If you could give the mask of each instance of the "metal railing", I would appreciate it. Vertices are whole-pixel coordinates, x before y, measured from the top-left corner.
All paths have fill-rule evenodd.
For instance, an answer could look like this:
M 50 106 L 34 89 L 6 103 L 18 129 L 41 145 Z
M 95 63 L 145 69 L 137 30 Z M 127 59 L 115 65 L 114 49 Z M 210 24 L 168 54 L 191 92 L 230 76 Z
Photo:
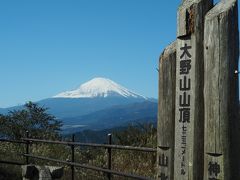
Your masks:
M 77 167 L 107 173 L 108 180 L 112 180 L 112 175 L 116 175 L 135 179 L 146 180 L 151 180 L 151 178 L 146 177 L 112 170 L 112 149 L 125 150 L 156 153 L 157 149 L 156 148 L 136 147 L 129 146 L 115 145 L 112 144 L 112 135 L 108 133 L 108 144 L 85 143 L 75 142 L 75 137 L 76 136 L 72 135 L 72 141 L 56 141 L 50 140 L 34 139 L 29 137 L 29 133 L 27 132 L 26 134 L 26 138 L 22 138 L 22 140 L 20 141 L 16 140 L 0 139 L 0 142 L 7 142 L 12 143 L 25 144 L 25 153 L 20 155 L 26 158 L 25 163 L 14 161 L 8 161 L 0 160 L 0 163 L 19 165 L 29 164 L 29 158 L 38 159 L 50 162 L 54 162 L 70 166 L 71 168 L 71 179 L 74 180 L 75 176 L 75 167 Z M 75 148 L 77 147 L 96 147 L 103 148 L 107 149 L 107 169 L 95 166 L 90 165 L 82 164 L 75 162 Z M 63 145 L 71 147 L 71 161 L 67 161 L 51 158 L 30 154 L 30 144 L 34 144 L 32 143 L 37 144 L 37 143 L 58 144 Z

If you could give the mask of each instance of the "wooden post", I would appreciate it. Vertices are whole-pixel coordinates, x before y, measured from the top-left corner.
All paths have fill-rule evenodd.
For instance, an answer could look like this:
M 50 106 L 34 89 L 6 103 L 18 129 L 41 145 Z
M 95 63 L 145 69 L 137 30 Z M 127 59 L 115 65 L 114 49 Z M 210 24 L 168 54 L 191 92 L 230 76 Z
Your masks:
M 108 169 L 111 170 L 112 168 L 112 148 L 110 147 L 107 149 L 108 153 Z M 111 145 L 112 143 L 112 135 L 110 132 L 108 135 L 108 144 Z M 112 177 L 111 173 L 108 173 L 108 180 L 111 180 L 112 178 Z
M 71 145 L 71 162 L 74 163 L 75 161 L 75 145 Z M 75 169 L 74 165 L 71 165 L 71 180 L 74 180 L 75 178 Z M 75 140 L 75 136 L 73 133 L 72 137 L 72 141 L 74 144 Z
M 179 8 L 178 13 L 177 41 L 176 52 L 177 52 L 176 59 L 176 98 L 175 121 L 175 132 L 174 175 L 174 180 L 198 180 L 203 179 L 203 165 L 204 139 L 203 135 L 204 125 L 204 112 L 203 89 L 203 75 L 204 63 L 203 57 L 204 17 L 206 13 L 210 10 L 213 5 L 212 0 L 184 0 Z
M 159 94 L 158 117 L 158 134 L 157 132 L 158 137 L 157 160 L 157 179 L 163 180 L 164 178 L 169 180 L 173 179 L 173 175 L 174 169 L 173 170 L 174 162 L 173 164 L 174 154 L 174 139 L 175 105 L 175 87 L 176 81 L 175 83 L 176 75 L 176 42 L 174 42 L 165 49 L 160 57 L 159 64 Z
M 205 109 L 205 137 L 204 170 L 204 180 L 214 179 L 227 180 L 236 180 L 240 178 L 240 146 L 240 135 L 239 131 L 240 125 L 238 113 L 239 98 L 238 79 L 238 73 L 239 43 L 238 20 L 238 8 L 236 0 L 229 0 L 218 3 L 206 16 L 205 21 L 204 43 L 205 45 L 204 57 L 205 65 L 204 69 L 205 83 L 204 87 Z
M 30 143 L 28 139 L 26 142 L 26 154 L 29 154 L 29 145 Z M 29 158 L 30 157 L 26 156 L 26 165 L 30 164 L 29 163 Z M 29 138 L 29 131 L 26 131 L 26 138 Z

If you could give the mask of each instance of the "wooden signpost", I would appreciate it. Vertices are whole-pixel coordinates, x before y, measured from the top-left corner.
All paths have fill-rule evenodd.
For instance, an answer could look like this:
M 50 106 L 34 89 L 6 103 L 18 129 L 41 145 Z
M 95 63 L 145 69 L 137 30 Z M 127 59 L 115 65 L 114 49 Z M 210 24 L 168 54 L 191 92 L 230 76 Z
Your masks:
M 157 179 L 164 180 L 236 180 L 240 179 L 240 129 L 239 106 L 238 70 L 239 48 L 238 15 L 237 0 L 223 0 L 214 6 L 212 0 L 183 0 L 178 11 L 177 41 L 165 49 L 160 58 L 159 75 L 159 96 L 158 129 Z
M 157 162 L 158 166 L 157 175 L 158 179 L 162 180 L 163 179 L 173 179 L 173 173 L 174 161 L 173 163 L 174 155 L 174 137 L 175 111 L 175 90 L 176 68 L 176 41 L 166 48 L 160 57 L 159 64 L 159 104 L 158 119 L 162 119 L 158 123 L 158 141 L 157 156 L 158 154 Z
M 204 144 L 203 140 L 204 118 L 203 83 L 203 73 L 204 61 L 203 57 L 204 17 L 207 12 L 212 8 L 212 0 L 185 0 L 179 8 L 178 13 L 177 41 L 176 50 L 177 53 L 176 58 L 176 90 L 175 113 L 175 142 L 174 165 L 174 180 L 199 180 L 203 178 L 203 148 Z
M 204 40 L 205 44 L 204 58 L 205 66 L 204 70 L 205 84 L 204 88 L 205 110 L 205 148 L 204 157 L 205 163 L 204 176 L 204 180 L 212 179 L 231 180 L 235 180 L 240 179 L 240 154 L 239 156 L 240 151 L 239 147 L 240 143 L 239 138 L 240 138 L 239 129 L 238 106 L 239 102 L 238 75 L 237 71 L 238 67 L 239 52 L 238 17 L 238 9 L 236 0 L 221 1 L 211 10 L 207 13 L 205 20 Z

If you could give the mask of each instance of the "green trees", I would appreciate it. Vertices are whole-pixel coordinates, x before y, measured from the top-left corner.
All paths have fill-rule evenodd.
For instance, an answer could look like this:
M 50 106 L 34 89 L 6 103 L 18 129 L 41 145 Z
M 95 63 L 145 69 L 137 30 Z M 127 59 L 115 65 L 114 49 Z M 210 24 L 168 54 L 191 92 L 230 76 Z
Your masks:
M 41 107 L 34 103 L 30 102 L 25 104 L 23 108 L 19 110 L 15 110 L 11 111 L 6 115 L 0 115 L 0 136 L 8 139 L 12 139 L 19 140 L 23 137 L 25 137 L 26 131 L 29 131 L 31 138 L 48 139 L 55 139 L 60 137 L 59 131 L 62 124 L 55 117 L 47 113 L 47 108 Z M 12 143 L 2 142 L 0 144 L 0 160 L 9 161 L 25 162 L 25 157 L 21 156 L 25 151 L 25 144 L 16 144 Z M 15 166 L 4 164 L 0 164 L 0 179 L 10 180 L 21 179 L 21 169 L 19 166 Z M 42 144 L 38 145 L 31 145 L 31 153 L 35 153 L 39 151 L 41 155 L 48 156 L 50 151 L 55 151 L 56 147 L 50 145 L 44 146 Z M 56 155 L 60 156 L 62 152 L 58 151 L 60 153 Z M 32 164 L 36 160 L 31 160 Z
M 30 131 L 29 132 L 33 138 L 40 138 L 55 139 L 59 137 L 59 132 L 62 125 L 61 121 L 58 120 L 53 116 L 47 113 L 47 108 L 41 107 L 34 103 L 30 102 L 29 102 L 24 105 L 24 108 L 21 110 L 15 110 L 11 111 L 6 115 L 0 115 L 0 135 L 11 139 L 20 139 L 20 138 L 25 136 L 26 131 Z

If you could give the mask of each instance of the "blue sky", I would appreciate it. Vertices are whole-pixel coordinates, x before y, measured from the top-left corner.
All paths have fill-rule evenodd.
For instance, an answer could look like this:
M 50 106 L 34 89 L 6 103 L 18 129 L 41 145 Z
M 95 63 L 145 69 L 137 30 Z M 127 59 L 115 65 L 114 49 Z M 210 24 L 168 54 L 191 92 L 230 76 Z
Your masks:
M 176 13 L 180 0 L 163 1 L 161 0 L 129 0 L 9 0 L 0 2 L 0 55 L 1 63 L 0 80 L 1 84 L 0 103 L 0 107 L 6 107 L 21 104 L 30 100 L 35 101 L 50 97 L 60 92 L 78 87 L 81 84 L 95 77 L 107 77 L 124 86 L 138 93 L 149 97 L 153 97 L 157 98 L 158 86 L 158 75 L 156 69 L 158 65 L 158 59 L 160 54 L 164 48 L 176 38 Z

